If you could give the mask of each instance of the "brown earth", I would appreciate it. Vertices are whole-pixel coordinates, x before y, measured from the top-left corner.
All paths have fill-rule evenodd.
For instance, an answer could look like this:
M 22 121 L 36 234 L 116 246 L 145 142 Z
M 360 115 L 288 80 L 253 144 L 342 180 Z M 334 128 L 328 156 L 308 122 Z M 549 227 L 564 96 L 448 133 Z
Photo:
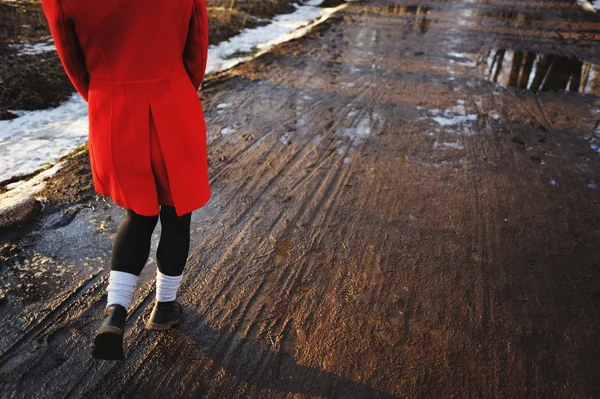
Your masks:
M 600 226 L 598 177 L 600 173 L 598 94 L 556 90 L 565 75 L 553 73 L 568 59 L 581 67 L 569 71 L 571 81 L 599 64 L 600 17 L 563 1 L 450 2 L 430 0 L 411 7 L 379 0 L 363 4 L 354 3 L 301 39 L 279 46 L 268 54 L 209 80 L 201 94 L 207 118 L 212 199 L 192 217 L 192 248 L 180 294 L 186 317 L 178 328 L 160 334 L 143 329 L 154 294 L 154 259 L 145 270 L 129 314 L 124 362 L 102 362 L 91 357 L 90 344 L 104 309 L 111 244 L 124 212 L 106 199 L 87 196 L 90 178 L 82 151 L 71 170 L 61 174 L 45 193 L 50 204 L 36 224 L 4 238 L 0 309 L 0 397 L 212 397 L 235 398 L 537 397 L 600 398 Z M 528 81 L 520 61 L 539 54 L 533 81 L 549 59 L 552 64 L 538 90 L 501 86 L 487 80 L 486 56 L 508 52 L 509 82 Z

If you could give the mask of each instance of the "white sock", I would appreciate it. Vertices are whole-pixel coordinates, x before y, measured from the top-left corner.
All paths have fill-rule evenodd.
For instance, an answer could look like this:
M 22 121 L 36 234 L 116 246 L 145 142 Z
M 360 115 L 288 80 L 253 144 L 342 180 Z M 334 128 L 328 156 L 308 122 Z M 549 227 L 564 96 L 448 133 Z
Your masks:
M 183 273 L 178 276 L 169 276 L 162 273 L 157 268 L 156 287 L 156 297 L 157 301 L 162 302 L 166 302 L 175 300 L 178 287 L 183 278 Z
M 128 309 L 132 299 L 136 286 L 138 276 L 134 274 L 115 270 L 111 270 L 109 275 L 108 294 L 108 298 L 106 308 L 112 304 L 119 304 Z

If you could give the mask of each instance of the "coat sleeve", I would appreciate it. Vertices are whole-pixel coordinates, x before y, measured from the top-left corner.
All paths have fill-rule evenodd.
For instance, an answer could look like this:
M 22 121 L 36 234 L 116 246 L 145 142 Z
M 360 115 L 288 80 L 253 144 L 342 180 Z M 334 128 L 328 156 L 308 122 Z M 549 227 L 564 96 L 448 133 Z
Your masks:
M 208 53 L 208 14 L 205 0 L 192 0 L 193 4 L 192 12 L 188 32 L 187 38 L 183 54 L 183 61 L 188 74 L 196 90 L 198 90 L 203 80 L 206 69 Z
M 48 22 L 57 52 L 63 66 L 70 80 L 77 91 L 86 101 L 88 100 L 89 76 L 86 67 L 84 54 L 77 37 L 75 29 L 74 21 L 66 16 L 61 4 L 61 0 L 42 0 L 42 8 Z

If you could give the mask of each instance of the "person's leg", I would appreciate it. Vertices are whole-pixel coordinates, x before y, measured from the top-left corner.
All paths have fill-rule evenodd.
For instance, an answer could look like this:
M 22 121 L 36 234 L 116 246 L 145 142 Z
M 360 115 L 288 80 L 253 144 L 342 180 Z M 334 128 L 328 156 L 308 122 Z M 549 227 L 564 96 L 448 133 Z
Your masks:
M 172 326 L 178 324 L 182 316 L 182 308 L 180 303 L 175 300 L 178 288 L 183 278 L 183 271 L 186 263 L 189 250 L 191 213 L 186 214 L 179 217 L 172 206 L 162 205 L 160 213 L 160 217 L 162 230 L 157 253 L 156 303 L 145 326 L 149 329 L 156 330 L 167 330 Z
M 102 322 L 95 336 L 92 355 L 97 358 L 107 360 L 119 360 L 124 358 L 123 341 L 127 311 L 134 293 L 138 277 L 146 263 L 149 255 L 152 234 L 158 220 L 158 216 L 145 216 L 139 215 L 128 209 L 126 217 L 118 231 L 113 246 L 111 268 L 109 278 L 107 303 L 104 313 Z
M 167 302 L 175 300 L 177 290 L 183 277 L 183 273 L 189 252 L 190 240 L 190 233 L 191 213 L 186 214 L 178 217 L 173 206 L 162 205 L 160 213 L 161 226 L 162 230 L 157 252 L 157 292 L 156 297 L 158 302 Z
M 134 293 L 138 277 L 146 263 L 149 256 L 151 244 L 151 237 L 157 223 L 159 216 L 144 216 L 137 214 L 131 210 L 127 210 L 127 214 L 117 233 L 113 246 L 111 265 L 111 269 L 109 278 L 107 307 L 113 304 L 119 304 L 127 309 L 130 303 Z

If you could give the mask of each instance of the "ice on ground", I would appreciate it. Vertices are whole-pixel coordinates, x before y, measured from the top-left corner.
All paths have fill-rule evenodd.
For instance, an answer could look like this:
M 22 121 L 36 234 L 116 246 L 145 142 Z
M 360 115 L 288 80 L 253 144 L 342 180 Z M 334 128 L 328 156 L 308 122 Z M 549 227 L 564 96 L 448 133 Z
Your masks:
M 477 115 L 448 115 L 450 116 L 445 116 L 433 117 L 432 119 L 442 126 L 452 126 L 460 124 L 468 121 L 472 121 L 477 120 Z
M 73 94 L 70 99 L 57 108 L 37 111 L 21 111 L 19 118 L 7 121 L 0 121 L 0 182 L 11 177 L 29 173 L 57 160 L 86 142 L 88 137 L 87 103 L 77 94 Z
M 20 116 L 14 120 L 0 121 L 0 181 L 4 181 L 14 176 L 30 173 L 56 161 L 87 141 L 88 129 L 87 104 L 75 93 L 69 100 L 55 108 L 36 111 L 10 111 Z M 310 28 L 324 21 L 335 12 L 343 8 L 346 4 L 333 8 L 323 8 L 317 7 L 323 0 L 311 0 L 304 5 L 296 6 L 296 10 L 289 14 L 276 16 L 268 25 L 252 29 L 246 29 L 236 36 L 217 45 L 210 46 L 207 69 L 207 74 L 230 68 L 268 50 L 278 44 L 304 35 Z M 33 54 L 37 52 L 54 50 L 48 41 L 43 43 L 18 45 L 22 53 Z M 230 104 L 220 104 L 216 107 L 221 111 Z
M 438 143 L 440 142 L 435 141 L 433 147 L 435 149 L 440 148 L 444 149 L 446 148 L 459 149 L 463 149 L 464 147 L 457 142 L 444 142 Z
M 280 15 L 275 17 L 270 24 L 256 28 L 244 30 L 239 34 L 224 42 L 209 47 L 209 57 L 207 65 L 207 73 L 228 69 L 240 63 L 248 60 L 267 51 L 276 45 L 304 35 L 313 26 L 324 21 L 335 12 L 346 6 L 346 4 L 333 8 L 322 8 L 318 7 L 323 0 L 311 0 L 303 5 L 295 5 L 296 11 L 289 14 Z
M 600 139 L 599 139 L 595 137 L 589 137 L 587 138 L 590 143 L 590 145 L 591 149 L 600 154 Z
M 291 142 L 289 136 L 289 132 L 285 132 L 282 136 L 279 137 L 279 141 L 285 145 L 289 145 Z
M 429 112 L 432 120 L 442 127 L 446 128 L 447 127 L 459 126 L 461 127 L 460 131 L 450 129 L 446 129 L 446 131 L 468 135 L 472 134 L 472 130 L 468 126 L 468 124 L 477 120 L 479 115 L 467 113 L 464 104 L 464 100 L 459 99 L 455 107 L 443 110 L 439 109 L 431 109 Z
M 27 43 L 13 44 L 9 44 L 9 47 L 17 50 L 19 55 L 34 55 L 44 53 L 46 52 L 57 51 L 52 38 L 36 43 Z
M 230 127 L 225 127 L 220 130 L 221 135 L 227 135 L 232 133 L 236 130 L 234 128 Z
M 40 173 L 27 181 L 21 181 L 13 183 L 7 186 L 8 191 L 0 195 L 0 203 L 3 210 L 8 209 L 15 204 L 19 203 L 28 196 L 39 193 L 45 186 L 45 180 L 49 177 L 53 175 L 63 166 L 63 162 L 56 164 L 52 167 Z
M 466 53 L 451 52 L 447 54 L 447 55 L 451 57 L 456 58 L 461 61 L 451 60 L 450 61 L 451 63 L 455 63 L 458 65 L 465 66 L 474 67 L 478 64 L 472 59 L 471 60 L 471 55 Z
M 578 4 L 586 10 L 588 11 L 595 12 L 600 10 L 600 0 L 577 0 L 577 4 Z
M 356 125 L 347 129 L 343 133 L 343 135 L 350 138 L 354 144 L 358 144 L 363 140 L 371 135 L 370 117 L 364 115 Z

